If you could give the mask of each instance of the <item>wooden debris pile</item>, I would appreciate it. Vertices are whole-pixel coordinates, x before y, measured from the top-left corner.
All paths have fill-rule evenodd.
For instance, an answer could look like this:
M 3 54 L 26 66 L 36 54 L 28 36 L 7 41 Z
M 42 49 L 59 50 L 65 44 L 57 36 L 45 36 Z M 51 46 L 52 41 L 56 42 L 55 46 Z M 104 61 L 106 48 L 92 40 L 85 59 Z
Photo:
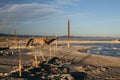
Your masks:
M 66 65 L 69 63 L 64 61 L 64 60 L 57 58 L 59 57 L 54 57 L 52 58 L 51 59 L 47 61 L 48 60 L 44 61 L 41 61 L 38 65 L 38 67 L 32 66 L 27 67 L 29 68 L 25 68 L 28 66 L 24 66 L 22 70 L 21 77 L 22 78 L 29 80 L 74 80 L 70 73 L 70 69 L 69 68 L 64 65 Z M 12 77 L 18 77 L 19 79 L 19 75 L 18 72 L 15 72 L 10 75 Z
M 3 47 L 1 48 L 0 49 L 0 56 L 9 56 L 13 55 L 13 51 L 10 49 L 8 48 L 10 47 Z

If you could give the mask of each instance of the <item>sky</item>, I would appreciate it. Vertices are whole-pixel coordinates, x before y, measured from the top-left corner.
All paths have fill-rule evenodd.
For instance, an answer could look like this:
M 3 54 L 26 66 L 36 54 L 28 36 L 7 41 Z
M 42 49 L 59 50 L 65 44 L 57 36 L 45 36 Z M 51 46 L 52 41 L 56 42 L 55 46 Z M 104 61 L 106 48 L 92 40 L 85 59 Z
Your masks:
M 58 36 L 63 35 L 67 35 L 67 27 L 68 17 L 70 20 L 71 35 L 76 36 L 82 36 L 101 37 L 120 37 L 120 4 L 119 6 L 120 0 L 0 0 L 0 33 L 9 33 L 9 30 L 12 35 L 14 32 L 14 30 L 16 27 L 18 35 L 19 34 L 26 35 L 56 35 Z

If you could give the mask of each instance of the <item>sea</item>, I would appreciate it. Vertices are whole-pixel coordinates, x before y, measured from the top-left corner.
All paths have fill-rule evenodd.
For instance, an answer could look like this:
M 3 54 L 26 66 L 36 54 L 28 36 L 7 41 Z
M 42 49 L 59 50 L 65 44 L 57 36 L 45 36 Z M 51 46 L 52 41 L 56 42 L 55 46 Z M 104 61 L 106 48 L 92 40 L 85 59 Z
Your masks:
M 109 56 L 116 57 L 120 58 L 120 43 L 84 43 L 82 44 L 71 44 L 72 46 L 76 46 L 74 45 L 79 46 L 91 46 L 96 47 L 96 49 L 88 50 L 87 53 L 91 54 L 102 55 Z

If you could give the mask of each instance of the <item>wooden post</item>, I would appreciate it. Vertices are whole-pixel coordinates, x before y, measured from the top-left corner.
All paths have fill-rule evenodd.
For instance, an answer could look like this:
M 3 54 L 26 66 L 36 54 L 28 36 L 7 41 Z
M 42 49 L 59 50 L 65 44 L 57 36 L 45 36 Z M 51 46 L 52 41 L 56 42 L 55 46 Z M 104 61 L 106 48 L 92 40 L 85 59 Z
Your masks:
M 19 77 L 23 76 L 22 75 L 22 71 L 21 60 L 19 60 L 19 68 L 18 66 L 19 73 Z
M 35 57 L 35 63 L 34 61 L 35 65 L 36 69 L 38 66 L 37 54 L 35 52 L 34 59 Z
M 56 46 L 55 46 L 57 49 L 57 45 L 58 43 L 56 39 Z
M 57 49 L 58 41 L 58 37 L 56 40 L 56 47 Z
M 51 51 L 52 53 L 51 45 L 49 50 L 50 52 L 50 60 L 51 58 Z
M 44 61 L 46 60 L 41 50 L 40 51 L 41 55 Z
M 19 77 L 23 76 L 22 75 L 22 65 L 21 62 L 22 64 L 21 59 L 21 54 L 20 43 L 19 44 L 19 65 L 18 65 Z
M 16 27 L 14 30 L 15 38 L 15 43 L 17 47 L 17 36 Z
M 56 46 L 53 47 L 54 51 L 54 54 L 56 54 Z
M 70 48 L 70 19 L 68 17 L 68 48 Z
M 9 36 L 8 34 L 8 47 L 10 47 L 10 28 L 9 26 L 8 32 Z

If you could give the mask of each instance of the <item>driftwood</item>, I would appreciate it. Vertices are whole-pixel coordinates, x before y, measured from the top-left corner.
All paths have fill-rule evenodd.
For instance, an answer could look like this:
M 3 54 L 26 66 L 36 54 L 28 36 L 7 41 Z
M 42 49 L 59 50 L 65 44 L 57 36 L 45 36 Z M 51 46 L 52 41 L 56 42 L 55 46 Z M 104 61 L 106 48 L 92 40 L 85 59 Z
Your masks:
M 33 38 L 29 39 L 26 45 L 27 47 L 31 44 L 34 45 L 34 43 L 35 43 L 42 46 L 47 45 L 51 45 L 49 44 L 56 40 L 58 40 L 58 37 L 54 37 L 56 38 Z
M 1 47 L 0 50 L 0 56 L 9 56 L 13 55 L 13 51 L 8 47 Z

